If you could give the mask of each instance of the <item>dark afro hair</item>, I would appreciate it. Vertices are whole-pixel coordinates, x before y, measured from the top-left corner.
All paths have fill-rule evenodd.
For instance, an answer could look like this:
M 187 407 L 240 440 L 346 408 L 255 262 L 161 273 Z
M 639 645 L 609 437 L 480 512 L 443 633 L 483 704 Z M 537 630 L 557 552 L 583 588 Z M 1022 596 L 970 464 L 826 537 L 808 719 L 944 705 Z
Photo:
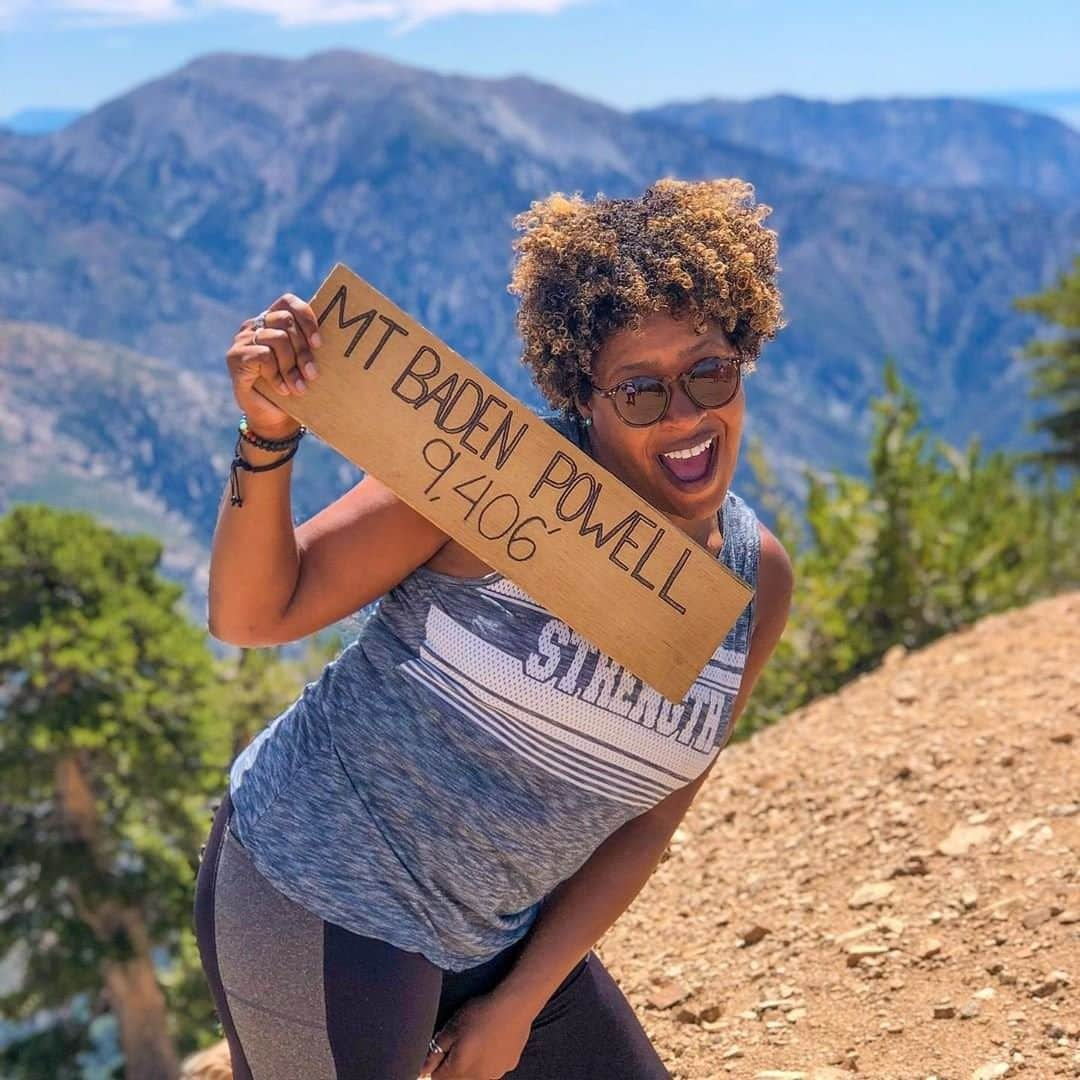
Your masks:
M 514 217 L 513 226 L 525 233 L 513 242 L 517 258 L 508 291 L 521 297 L 515 323 L 524 343 L 522 362 L 531 369 L 538 387 L 553 406 L 565 409 L 588 397 L 592 358 L 612 333 L 625 328 L 640 329 L 643 316 L 662 310 L 676 318 L 689 316 L 696 333 L 704 332 L 709 321 L 718 321 L 741 356 L 745 371 L 753 371 L 763 342 L 786 325 L 781 316 L 781 296 L 775 283 L 778 234 L 760 224 L 773 208 L 753 202 L 753 184 L 737 178 L 688 181 L 664 178 L 651 185 L 639 199 L 610 199 L 599 194 L 594 202 L 556 192 Z

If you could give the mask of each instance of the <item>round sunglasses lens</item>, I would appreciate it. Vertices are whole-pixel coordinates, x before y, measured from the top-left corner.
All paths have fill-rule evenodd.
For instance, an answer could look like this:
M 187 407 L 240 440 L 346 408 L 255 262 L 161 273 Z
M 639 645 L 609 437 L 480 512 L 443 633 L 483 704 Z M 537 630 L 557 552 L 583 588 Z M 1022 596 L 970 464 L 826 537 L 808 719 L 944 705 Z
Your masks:
M 739 379 L 739 370 L 737 360 L 716 357 L 703 360 L 693 368 L 688 378 L 687 383 L 694 399 L 703 407 L 717 407 L 724 404 L 732 398 L 737 391 Z
M 663 413 L 666 402 L 665 388 L 659 380 L 644 378 L 639 378 L 624 384 L 613 399 L 618 411 L 625 421 L 634 425 L 645 425 L 656 421 Z

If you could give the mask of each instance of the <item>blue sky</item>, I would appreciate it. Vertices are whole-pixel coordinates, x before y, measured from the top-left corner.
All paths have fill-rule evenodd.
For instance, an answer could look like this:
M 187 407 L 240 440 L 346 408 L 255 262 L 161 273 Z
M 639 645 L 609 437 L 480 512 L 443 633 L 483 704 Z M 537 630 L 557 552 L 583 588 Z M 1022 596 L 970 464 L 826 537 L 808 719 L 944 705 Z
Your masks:
M 771 0 L 385 0 L 93 0 L 0 0 L 0 118 L 32 106 L 90 108 L 206 52 L 223 50 L 297 57 L 331 47 L 364 49 L 436 70 L 488 76 L 525 73 L 622 108 L 714 95 L 742 99 L 780 92 L 837 101 L 861 97 L 953 95 L 1018 101 L 1066 115 L 1080 128 L 1080 21 L 1075 0 L 1031 0 L 1025 3 L 892 0 Z M 1024 95 L 1075 90 L 1059 99 Z

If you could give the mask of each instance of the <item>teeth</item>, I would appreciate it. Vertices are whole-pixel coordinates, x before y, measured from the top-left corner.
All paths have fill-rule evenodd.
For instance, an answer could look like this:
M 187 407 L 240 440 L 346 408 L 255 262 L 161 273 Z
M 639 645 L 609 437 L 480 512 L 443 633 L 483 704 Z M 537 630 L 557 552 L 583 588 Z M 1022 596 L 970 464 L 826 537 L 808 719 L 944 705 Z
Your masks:
M 682 459 L 696 456 L 708 449 L 714 439 L 710 438 L 697 446 L 688 449 L 666 453 L 661 456 L 671 458 L 677 458 Z

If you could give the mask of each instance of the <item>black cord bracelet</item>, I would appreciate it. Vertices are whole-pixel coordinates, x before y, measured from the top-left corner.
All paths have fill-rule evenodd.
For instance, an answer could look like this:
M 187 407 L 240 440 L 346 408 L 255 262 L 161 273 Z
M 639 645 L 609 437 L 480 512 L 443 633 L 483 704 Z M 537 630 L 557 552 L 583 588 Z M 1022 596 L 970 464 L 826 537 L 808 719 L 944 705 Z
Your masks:
M 249 462 L 241 456 L 240 450 L 243 440 L 243 436 L 239 436 L 234 451 L 234 459 L 230 468 L 231 505 L 242 507 L 243 503 L 240 492 L 237 469 L 242 468 L 250 472 L 264 472 L 280 467 L 290 460 L 297 452 L 300 440 L 296 440 L 281 459 L 262 465 L 255 465 Z

